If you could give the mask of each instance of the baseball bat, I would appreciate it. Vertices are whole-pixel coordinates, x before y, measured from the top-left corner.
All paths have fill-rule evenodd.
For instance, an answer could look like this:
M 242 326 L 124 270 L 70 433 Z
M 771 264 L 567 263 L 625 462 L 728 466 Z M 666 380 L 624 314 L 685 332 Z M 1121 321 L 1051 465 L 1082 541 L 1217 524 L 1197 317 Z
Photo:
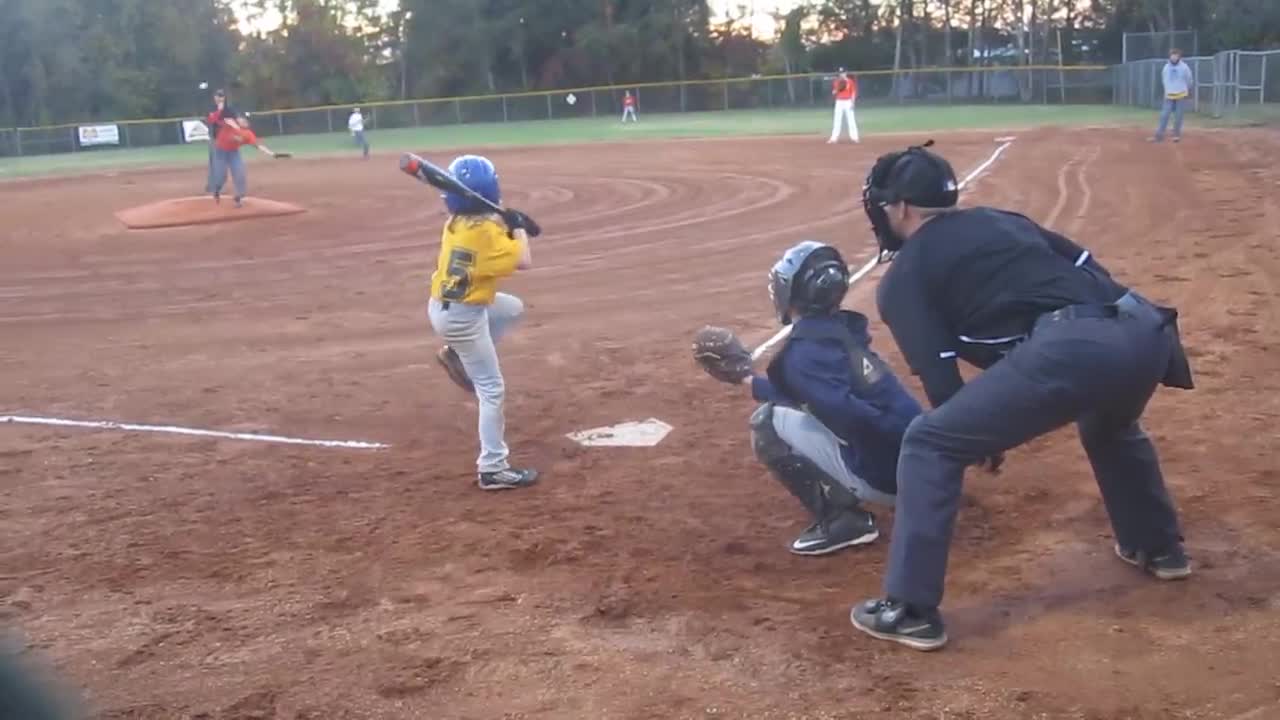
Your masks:
M 400 159 L 400 170 L 416 178 L 420 181 L 444 191 L 454 193 L 478 202 L 498 213 L 503 213 L 503 208 L 467 187 L 447 171 L 412 153 L 404 153 Z

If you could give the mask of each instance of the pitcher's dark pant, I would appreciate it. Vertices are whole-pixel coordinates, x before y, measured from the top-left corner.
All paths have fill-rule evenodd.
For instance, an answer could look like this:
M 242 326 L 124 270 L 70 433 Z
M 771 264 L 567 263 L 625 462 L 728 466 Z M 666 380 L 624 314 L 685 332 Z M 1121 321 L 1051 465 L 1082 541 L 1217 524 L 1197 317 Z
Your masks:
M 1027 340 L 937 408 L 917 418 L 906 431 L 899 461 L 897 507 L 885 584 L 885 595 L 928 609 L 941 604 L 949 550 L 966 467 L 992 455 L 1009 450 L 1074 421 L 1091 464 L 1118 543 L 1127 549 L 1160 551 L 1181 540 L 1177 514 L 1165 486 L 1155 448 L 1138 421 L 1166 370 L 1176 341 L 1162 326 L 1162 319 L 1154 306 L 1134 301 L 1118 317 L 1057 319 L 1042 317 Z

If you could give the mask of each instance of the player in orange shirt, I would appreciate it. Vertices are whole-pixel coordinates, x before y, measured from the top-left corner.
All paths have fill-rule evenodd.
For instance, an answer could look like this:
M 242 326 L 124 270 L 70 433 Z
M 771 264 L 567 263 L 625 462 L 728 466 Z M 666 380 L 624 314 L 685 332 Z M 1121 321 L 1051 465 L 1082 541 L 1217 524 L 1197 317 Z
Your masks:
M 622 122 L 626 122 L 629 116 L 633 122 L 638 122 L 635 98 L 629 90 L 624 93 L 623 103 L 624 109 L 623 111 Z
M 840 68 L 839 73 L 832 85 L 832 95 L 835 99 L 833 126 L 828 143 L 833 144 L 838 141 L 841 129 L 842 121 L 847 121 L 850 139 L 856 143 L 860 141 L 854 113 L 854 106 L 857 94 L 857 81 L 844 68 Z
M 250 145 L 272 157 L 278 156 L 261 142 L 251 129 L 247 116 L 241 115 L 234 118 L 222 116 L 225 109 L 220 108 L 209 116 L 210 126 L 218 128 L 214 140 L 214 152 L 212 174 L 212 191 L 215 202 L 220 202 L 220 195 L 229 170 L 235 189 L 235 207 L 240 208 L 247 189 L 247 177 L 244 164 L 239 152 L 241 146 Z

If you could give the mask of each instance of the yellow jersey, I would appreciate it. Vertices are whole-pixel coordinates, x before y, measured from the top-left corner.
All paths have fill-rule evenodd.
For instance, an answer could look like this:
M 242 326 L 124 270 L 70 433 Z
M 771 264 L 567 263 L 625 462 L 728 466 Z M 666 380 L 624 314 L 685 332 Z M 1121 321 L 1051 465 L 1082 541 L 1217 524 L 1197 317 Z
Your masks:
M 446 222 L 436 269 L 431 280 L 431 294 L 436 300 L 472 304 L 491 304 L 495 297 L 497 279 L 509 276 L 515 272 L 524 250 L 522 242 L 509 237 L 505 223 L 495 216 L 453 216 Z

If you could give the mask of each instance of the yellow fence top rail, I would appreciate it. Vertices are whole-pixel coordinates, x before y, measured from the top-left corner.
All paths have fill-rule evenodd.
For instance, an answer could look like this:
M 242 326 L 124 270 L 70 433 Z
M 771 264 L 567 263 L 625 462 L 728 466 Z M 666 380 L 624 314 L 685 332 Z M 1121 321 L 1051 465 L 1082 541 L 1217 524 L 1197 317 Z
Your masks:
M 601 92 L 662 87 L 685 87 L 730 84 L 746 84 L 766 81 L 822 78 L 834 75 L 833 72 L 745 76 L 727 78 L 635 83 L 475 95 L 364 102 L 360 101 L 339 104 L 255 111 L 254 115 L 283 115 L 323 111 L 332 111 L 355 107 L 368 108 L 391 107 L 426 104 L 433 105 L 462 102 L 495 101 L 517 98 L 540 97 L 573 93 Z M 851 72 L 857 77 L 869 76 L 904 75 L 918 73 L 977 73 L 1035 71 L 1051 71 L 1067 73 L 1104 71 L 1110 68 L 1105 65 L 999 65 L 978 67 L 922 67 L 896 70 L 886 69 Z M 177 122 L 203 118 L 193 114 L 173 117 L 107 121 L 88 121 L 16 128 L 19 132 L 63 130 L 89 125 L 138 125 Z

